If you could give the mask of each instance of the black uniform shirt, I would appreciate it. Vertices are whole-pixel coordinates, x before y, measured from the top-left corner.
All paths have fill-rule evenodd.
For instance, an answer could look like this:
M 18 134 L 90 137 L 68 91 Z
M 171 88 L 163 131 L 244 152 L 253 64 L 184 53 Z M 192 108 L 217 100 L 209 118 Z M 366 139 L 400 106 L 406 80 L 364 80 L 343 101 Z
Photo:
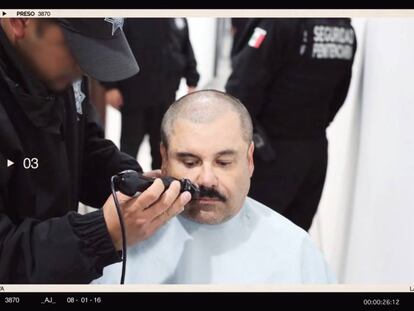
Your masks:
M 132 158 L 120 152 L 113 143 L 105 139 L 94 112 L 88 101 L 87 79 L 77 81 L 71 88 L 61 94 L 52 94 L 44 86 L 23 64 L 16 54 L 0 27 L 0 155 L 2 159 L 0 169 L 0 283 L 88 283 L 102 274 L 103 267 L 120 260 L 120 255 L 115 250 L 104 220 L 102 210 L 83 215 L 76 213 L 79 201 L 97 208 L 101 207 L 110 194 L 110 176 L 125 169 L 141 170 L 137 162 Z M 15 163 L 9 167 L 5 164 L 6 159 Z
M 232 63 L 233 71 L 226 85 L 226 91 L 240 99 L 250 112 L 256 122 L 261 124 L 270 139 L 315 139 L 324 137 L 326 129 L 345 100 L 351 79 L 352 66 L 356 49 L 356 38 L 349 19 L 343 18 L 313 19 L 303 18 L 276 18 L 272 19 L 252 19 L 248 24 L 234 52 Z

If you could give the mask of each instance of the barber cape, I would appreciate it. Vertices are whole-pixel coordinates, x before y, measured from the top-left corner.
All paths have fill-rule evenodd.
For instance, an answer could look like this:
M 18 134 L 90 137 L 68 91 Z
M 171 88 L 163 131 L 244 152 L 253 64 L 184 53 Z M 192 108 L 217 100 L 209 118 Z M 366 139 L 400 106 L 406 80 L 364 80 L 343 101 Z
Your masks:
M 303 230 L 279 214 L 251 198 L 247 198 L 243 207 L 238 214 L 226 222 L 218 225 L 206 225 L 197 223 L 180 216 L 171 220 L 148 239 L 128 249 L 125 283 L 185 284 L 198 283 L 206 284 L 210 283 L 223 284 L 264 284 L 268 283 L 287 284 L 314 283 L 331 283 L 335 281 L 326 264 L 321 253 L 311 240 L 310 236 Z M 121 272 L 122 263 L 117 263 L 105 268 L 102 277 L 92 283 L 119 283 Z

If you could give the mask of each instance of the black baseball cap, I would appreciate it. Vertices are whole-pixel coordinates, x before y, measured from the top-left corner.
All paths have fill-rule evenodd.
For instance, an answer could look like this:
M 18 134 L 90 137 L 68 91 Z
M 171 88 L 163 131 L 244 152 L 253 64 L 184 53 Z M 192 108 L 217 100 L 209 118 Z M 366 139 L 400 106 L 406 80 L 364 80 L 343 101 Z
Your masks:
M 104 82 L 112 82 L 126 79 L 138 73 L 139 67 L 126 38 L 122 28 L 124 22 L 124 18 L 58 18 L 57 21 L 61 27 L 70 48 L 74 56 L 82 70 L 96 80 Z

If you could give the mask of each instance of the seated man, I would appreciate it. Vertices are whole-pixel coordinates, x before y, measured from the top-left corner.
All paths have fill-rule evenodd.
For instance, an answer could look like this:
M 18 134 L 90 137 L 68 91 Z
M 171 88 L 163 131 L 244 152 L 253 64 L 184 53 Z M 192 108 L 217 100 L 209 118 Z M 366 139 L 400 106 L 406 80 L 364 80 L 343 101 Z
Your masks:
M 252 121 L 245 107 L 236 99 L 220 91 L 206 90 L 186 95 L 173 104 L 168 110 L 163 118 L 161 151 L 162 159 L 162 174 L 179 178 L 187 178 L 200 186 L 201 192 L 200 197 L 191 201 L 180 215 L 170 221 L 151 237 L 134 247 L 129 247 L 125 283 L 242 283 L 246 284 L 283 283 L 327 283 L 335 281 L 321 254 L 305 231 L 271 209 L 252 199 L 247 196 L 254 167 L 253 160 Z M 105 268 L 103 276 L 94 283 L 118 283 L 122 265 L 118 263 Z

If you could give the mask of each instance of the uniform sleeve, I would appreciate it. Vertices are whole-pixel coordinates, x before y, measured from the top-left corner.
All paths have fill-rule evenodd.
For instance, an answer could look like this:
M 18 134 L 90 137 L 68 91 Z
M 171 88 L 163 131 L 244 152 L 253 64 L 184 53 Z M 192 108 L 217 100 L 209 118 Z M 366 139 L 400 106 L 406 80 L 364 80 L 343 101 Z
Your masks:
M 81 197 L 81 202 L 93 207 L 100 208 L 111 193 L 110 180 L 112 176 L 124 170 L 128 169 L 142 172 L 142 169 L 135 159 L 119 150 L 111 141 L 104 138 L 104 132 L 98 121 L 97 115 L 93 107 L 87 103 L 87 119 L 86 123 L 83 161 Z
M 62 217 L 49 219 L 45 221 L 29 218 L 18 224 L 14 223 L 4 212 L 4 198 L 0 197 L 0 283 L 38 283 L 56 284 L 61 283 L 84 284 L 102 275 L 103 267 L 121 260 L 119 255 L 114 248 L 112 241 L 107 230 L 103 215 L 102 210 L 85 215 L 80 215 L 72 212 Z
M 106 226 L 102 210 L 83 215 L 71 211 L 65 215 L 45 220 L 26 218 L 21 222 L 14 221 L 12 216 L 5 211 L 12 211 L 13 207 L 7 206 L 7 184 L 0 186 L 0 283 L 88 283 L 101 276 L 104 267 L 113 263 L 120 261 L 120 255 L 115 249 Z M 85 125 L 84 152 L 78 156 L 83 159 L 82 176 L 80 182 L 80 195 L 83 202 L 91 206 L 101 207 L 110 193 L 110 176 L 122 170 L 127 169 L 142 170 L 135 160 L 119 151 L 113 143 L 103 138 L 103 132 L 98 123 L 96 115 L 91 105 L 85 105 Z
M 187 19 L 183 19 L 185 20 L 186 28 L 186 33 L 184 41 L 183 51 L 185 56 L 186 62 L 185 68 L 184 71 L 184 77 L 186 80 L 187 85 L 191 87 L 196 87 L 200 78 L 200 76 L 197 70 L 197 64 L 193 50 L 189 35 L 189 31 Z
M 245 37 L 240 39 L 244 44 L 233 58 L 232 63 L 233 70 L 229 78 L 225 87 L 226 91 L 240 100 L 246 106 L 252 117 L 256 117 L 260 112 L 265 100 L 265 93 L 271 82 L 275 72 L 281 63 L 281 52 L 282 42 L 276 42 L 280 39 L 271 20 L 263 20 L 258 22 L 252 31 L 247 31 L 243 34 Z

